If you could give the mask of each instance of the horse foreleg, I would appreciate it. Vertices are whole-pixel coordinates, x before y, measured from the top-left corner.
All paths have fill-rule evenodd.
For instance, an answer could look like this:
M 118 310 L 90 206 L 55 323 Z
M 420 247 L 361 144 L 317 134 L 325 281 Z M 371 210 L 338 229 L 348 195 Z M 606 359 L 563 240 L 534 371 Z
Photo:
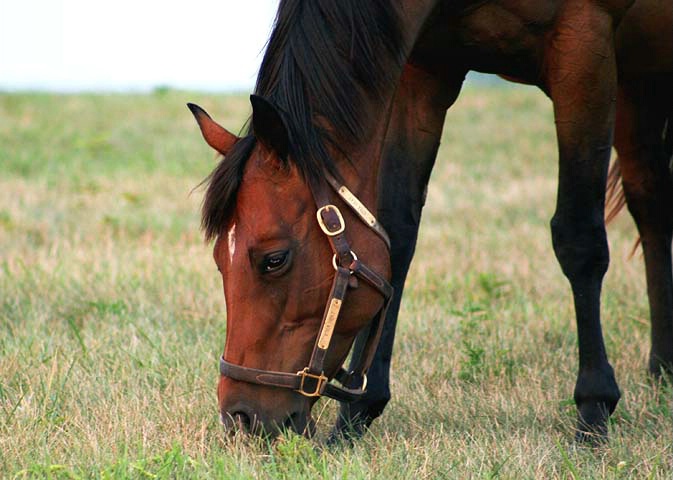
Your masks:
M 607 434 L 607 419 L 616 407 L 620 394 L 605 348 L 600 324 L 600 299 L 602 280 L 609 264 L 609 253 L 603 216 L 607 170 L 611 150 L 615 111 L 616 76 L 612 17 L 600 7 L 587 2 L 569 2 L 560 16 L 549 42 L 546 63 L 546 88 L 553 101 L 559 148 L 559 180 L 556 210 L 551 222 L 552 237 L 555 254 L 572 288 L 577 323 L 579 350 L 579 370 L 574 396 L 579 412 L 577 440 L 586 440 L 596 436 L 603 439 Z
M 391 283 L 396 290 L 387 314 L 381 339 L 368 374 L 368 384 L 367 393 L 363 399 L 351 404 L 342 404 L 332 439 L 343 435 L 350 438 L 360 436 L 376 417 L 380 416 L 391 397 L 389 376 L 396 324 L 405 281 L 414 252 L 428 180 L 433 167 L 439 145 L 446 111 L 457 97 L 465 74 L 461 72 L 448 79 L 436 77 L 415 66 L 407 65 L 404 70 L 400 85 L 396 94 L 386 137 L 381 166 L 379 197 L 379 216 L 391 239 L 391 258 L 392 276 Z M 359 337 L 353 350 L 357 351 L 362 341 Z

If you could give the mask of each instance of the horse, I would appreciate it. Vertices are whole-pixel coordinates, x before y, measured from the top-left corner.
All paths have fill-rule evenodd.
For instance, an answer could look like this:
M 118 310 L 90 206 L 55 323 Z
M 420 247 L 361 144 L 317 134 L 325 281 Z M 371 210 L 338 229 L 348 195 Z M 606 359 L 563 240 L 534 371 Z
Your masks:
M 648 370 L 656 375 L 673 367 L 673 282 L 671 254 L 673 184 L 668 166 L 673 140 L 673 5 L 671 0 L 553 0 L 535 3 L 518 0 L 281 0 L 251 101 L 252 119 L 241 138 L 227 131 L 198 106 L 190 104 L 205 141 L 224 157 L 208 177 L 201 222 L 207 240 L 215 240 L 213 255 L 222 277 L 226 302 L 227 328 L 218 386 L 219 411 L 225 428 L 273 435 L 286 428 L 306 435 L 314 431 L 311 408 L 322 395 L 342 401 L 333 437 L 358 438 L 383 411 L 390 398 L 389 373 L 395 329 L 405 278 L 414 253 L 427 184 L 436 156 L 446 112 L 457 99 L 467 71 L 477 70 L 539 87 L 553 102 L 559 154 L 558 204 L 551 220 L 552 248 L 572 289 L 578 333 L 579 369 L 573 396 L 578 410 L 577 440 L 607 439 L 607 424 L 621 394 L 605 350 L 600 321 L 600 293 L 609 258 L 604 216 L 607 173 L 613 143 L 617 150 L 625 202 L 636 222 L 644 250 L 652 321 L 652 347 Z M 350 366 L 343 365 L 352 348 Z

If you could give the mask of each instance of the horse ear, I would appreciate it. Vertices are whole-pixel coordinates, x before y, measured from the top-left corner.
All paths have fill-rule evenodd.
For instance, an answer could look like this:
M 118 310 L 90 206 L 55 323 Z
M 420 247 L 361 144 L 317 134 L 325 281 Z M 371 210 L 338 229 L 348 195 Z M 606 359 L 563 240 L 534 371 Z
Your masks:
M 253 111 L 252 116 L 252 125 L 255 136 L 259 140 L 268 148 L 275 151 L 282 159 L 286 159 L 289 151 L 289 137 L 287 128 L 280 112 L 270 101 L 263 97 L 254 94 L 250 96 Z
M 199 126 L 205 141 L 213 148 L 220 153 L 226 156 L 227 154 L 239 138 L 235 135 L 231 133 L 212 119 L 207 112 L 197 105 L 190 103 L 186 104 L 194 116 Z

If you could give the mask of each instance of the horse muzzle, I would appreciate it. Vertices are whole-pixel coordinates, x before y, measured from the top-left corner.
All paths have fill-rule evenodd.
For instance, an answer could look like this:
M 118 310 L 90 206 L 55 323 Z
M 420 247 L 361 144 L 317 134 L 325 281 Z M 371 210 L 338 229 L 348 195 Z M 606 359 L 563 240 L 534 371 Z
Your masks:
M 238 432 L 260 436 L 268 438 L 273 438 L 284 432 L 290 431 L 301 435 L 312 436 L 316 427 L 310 415 L 310 401 L 292 392 L 288 392 L 272 388 L 261 390 L 257 389 L 254 396 L 227 395 L 220 397 L 220 418 L 227 434 L 234 434 Z M 245 389 L 248 385 L 237 385 Z

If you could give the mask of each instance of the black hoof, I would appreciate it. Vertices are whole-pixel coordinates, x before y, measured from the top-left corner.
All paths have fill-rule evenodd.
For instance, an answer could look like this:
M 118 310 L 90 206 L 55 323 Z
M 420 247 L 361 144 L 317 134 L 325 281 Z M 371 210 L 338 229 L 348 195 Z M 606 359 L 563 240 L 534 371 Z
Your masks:
M 607 363 L 598 368 L 581 370 L 575 388 L 574 396 L 579 415 L 577 427 L 576 441 L 591 444 L 605 443 L 608 437 L 608 419 L 615 409 L 621 396 L 614 375 L 612 367 Z
M 575 442 L 584 445 L 591 447 L 599 447 L 604 445 L 608 443 L 608 439 L 607 428 L 604 433 L 584 431 L 579 430 L 579 426 L 575 434 Z
M 577 429 L 575 435 L 576 442 L 592 446 L 605 444 L 608 440 L 608 417 L 604 406 L 598 414 L 590 413 L 580 414 L 577 424 Z
M 585 401 L 578 405 L 578 413 L 579 413 L 575 438 L 578 443 L 582 443 L 590 445 L 601 445 L 607 442 L 608 438 L 608 423 L 610 415 L 614 412 L 617 404 L 617 400 L 608 402 Z
M 328 440 L 328 444 L 335 444 L 346 443 L 351 444 L 364 436 L 373 421 L 373 417 L 357 415 L 355 417 L 347 419 L 340 415 L 336 424 L 331 431 Z
M 368 430 L 374 420 L 382 414 L 385 407 L 390 399 L 390 394 L 385 392 L 377 396 L 378 400 L 367 399 L 351 404 L 342 404 L 337 419 L 336 423 L 329 436 L 328 442 L 335 443 L 347 442 L 352 443 L 361 438 Z
M 665 361 L 658 357 L 652 355 L 650 356 L 648 372 L 656 379 L 662 378 L 668 380 L 673 380 L 673 363 L 669 361 Z

